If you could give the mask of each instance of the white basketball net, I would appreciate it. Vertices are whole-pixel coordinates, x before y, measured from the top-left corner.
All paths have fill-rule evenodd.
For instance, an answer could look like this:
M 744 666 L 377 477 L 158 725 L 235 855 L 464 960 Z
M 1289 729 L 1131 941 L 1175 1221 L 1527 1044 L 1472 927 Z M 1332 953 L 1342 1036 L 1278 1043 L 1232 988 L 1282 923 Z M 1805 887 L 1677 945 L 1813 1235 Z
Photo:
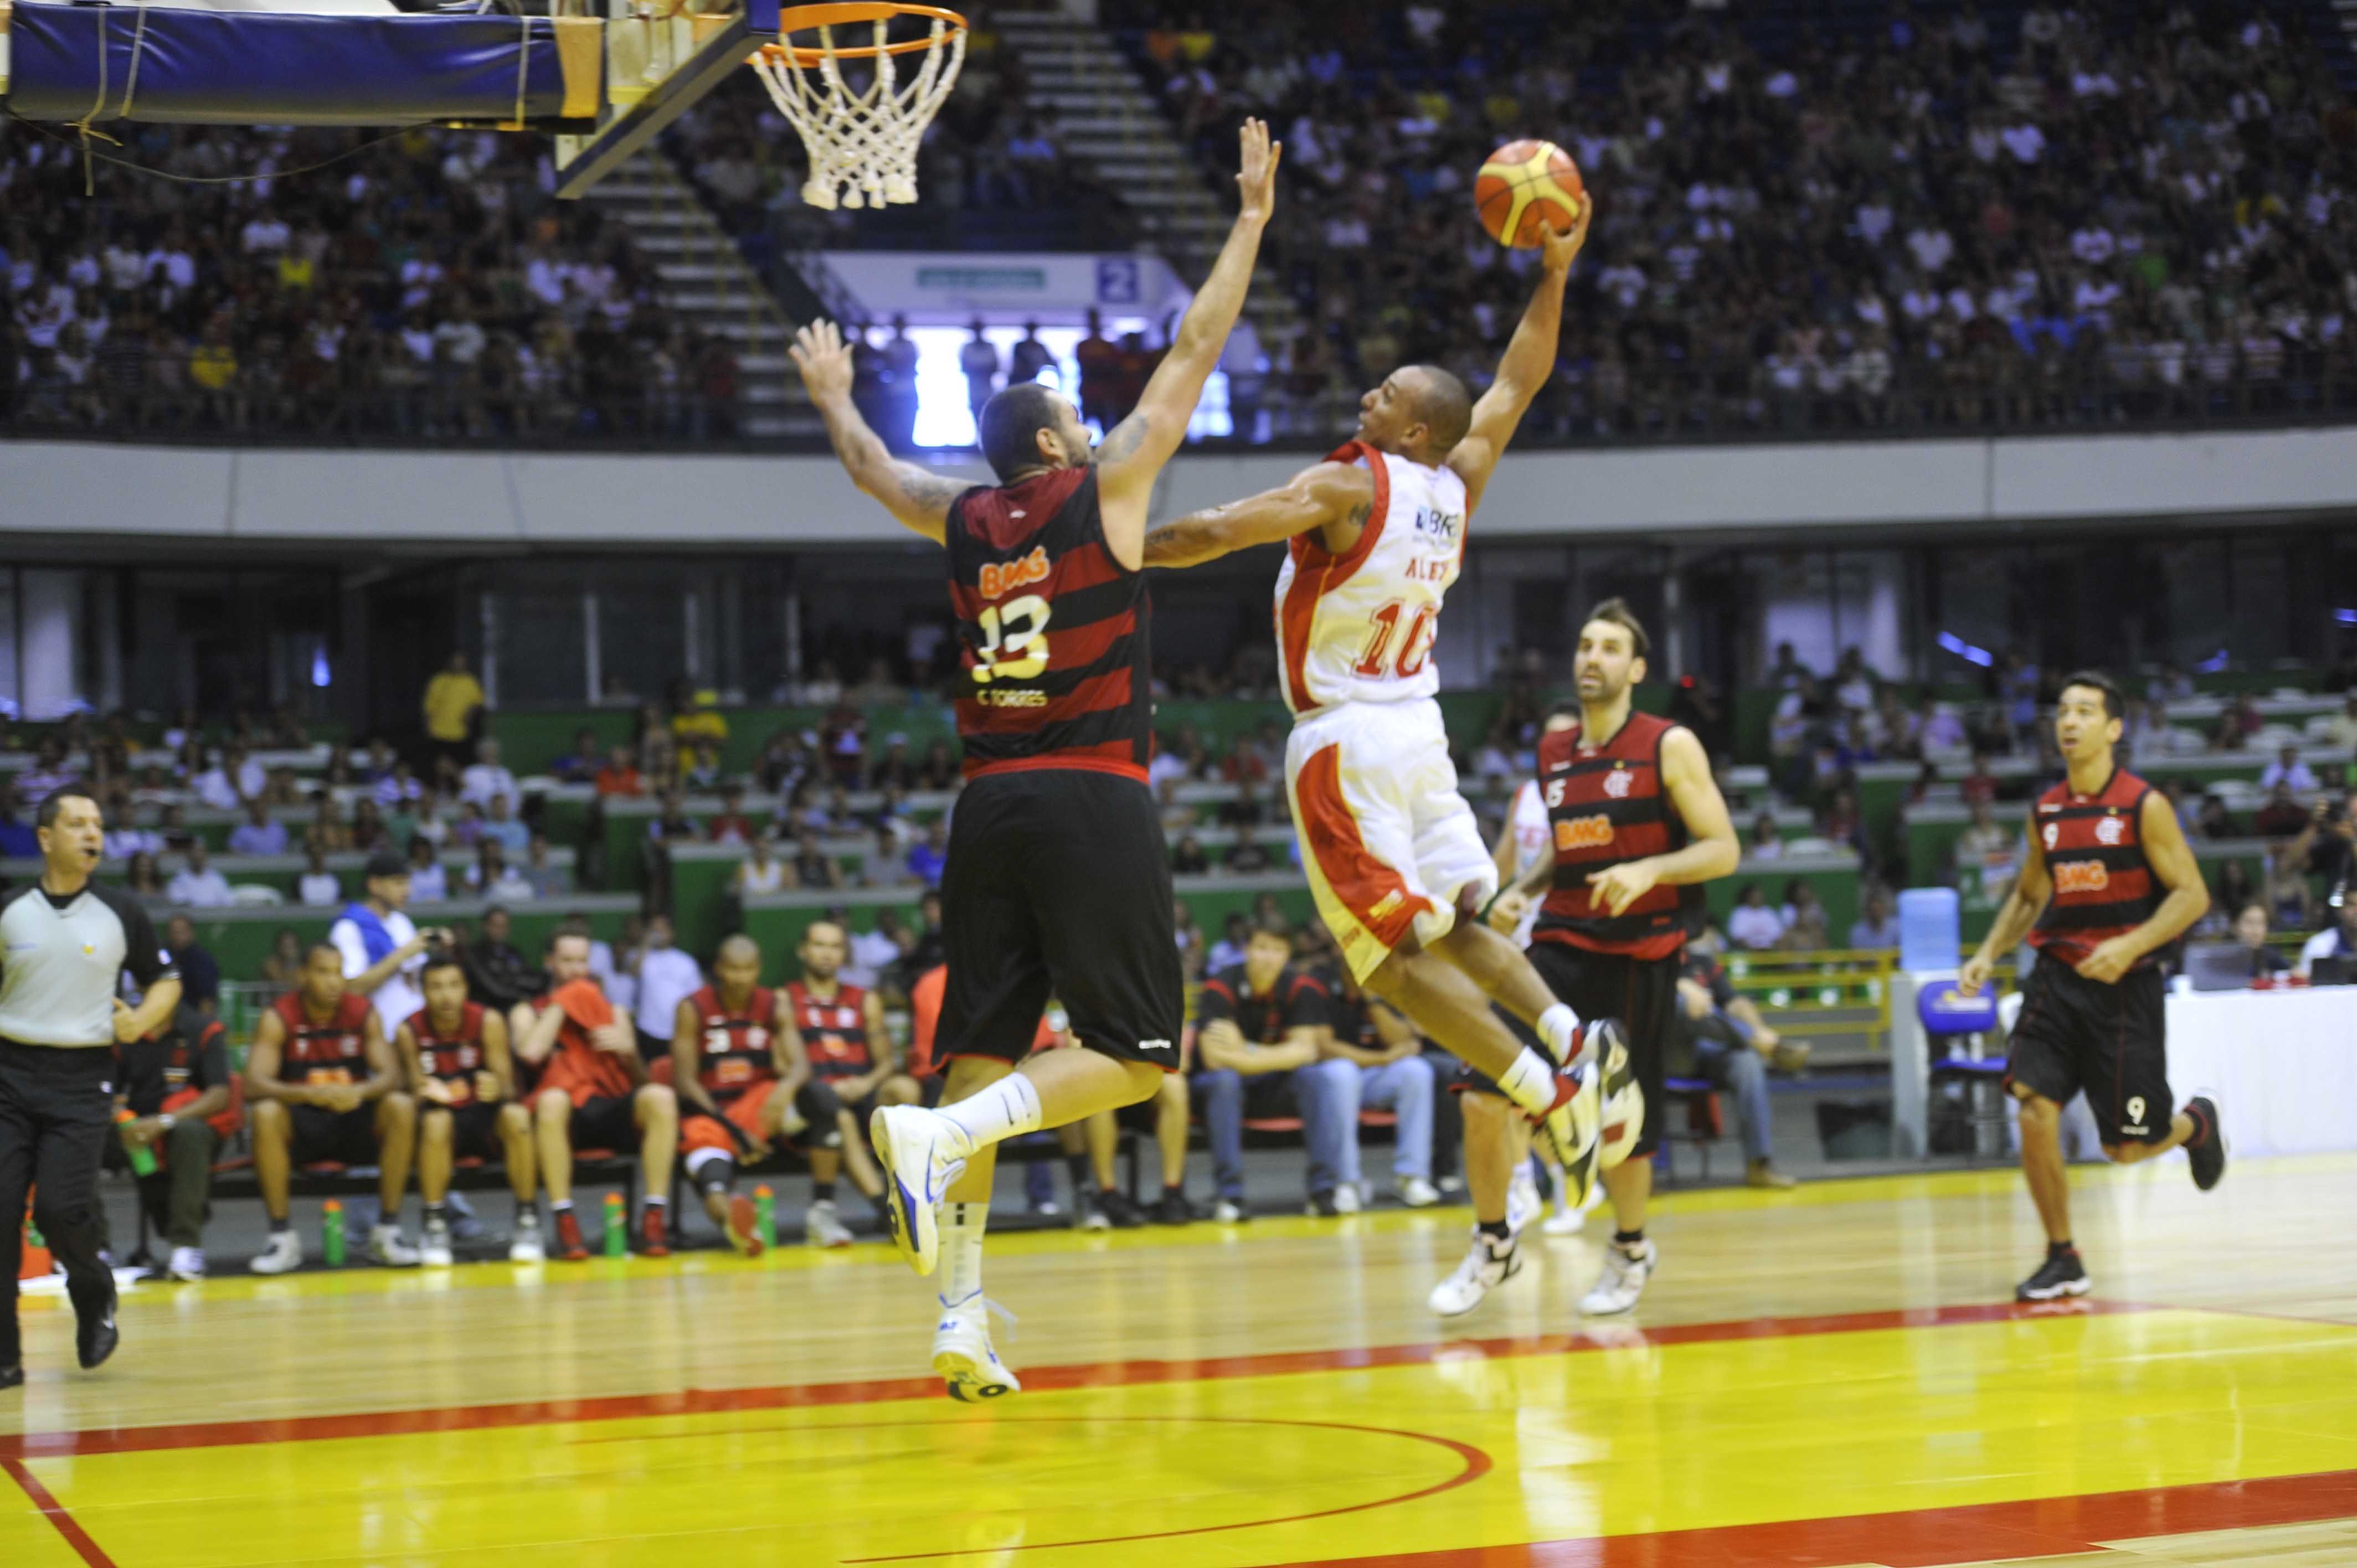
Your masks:
M 965 29 L 937 17 L 931 21 L 930 36 L 912 77 L 901 82 L 894 56 L 886 52 L 887 21 L 873 22 L 873 57 L 852 56 L 874 70 L 866 90 L 855 90 L 843 77 L 833 27 L 819 26 L 816 49 L 768 48 L 755 54 L 752 63 L 780 113 L 802 136 L 811 165 L 802 193 L 803 201 L 821 209 L 911 203 L 917 199 L 915 171 L 920 138 L 955 83 L 965 48 Z M 814 53 L 815 62 L 800 63 Z

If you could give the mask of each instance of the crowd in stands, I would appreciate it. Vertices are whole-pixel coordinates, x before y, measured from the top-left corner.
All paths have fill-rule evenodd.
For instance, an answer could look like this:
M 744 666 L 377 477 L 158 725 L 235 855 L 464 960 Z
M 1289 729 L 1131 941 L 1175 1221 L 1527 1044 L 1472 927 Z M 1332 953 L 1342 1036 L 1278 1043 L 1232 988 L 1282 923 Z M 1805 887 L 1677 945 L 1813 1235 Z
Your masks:
M 315 128 L 130 126 L 109 158 L 87 166 L 73 137 L 15 121 L 0 127 L 0 430 L 288 437 L 339 445 L 389 440 L 507 444 L 728 436 L 736 430 L 738 370 L 726 344 L 700 336 L 658 303 L 651 264 L 593 204 L 557 202 L 547 139 L 419 127 L 387 137 Z
M 1597 217 L 1566 312 L 1561 373 L 1525 422 L 1524 435 L 1588 438 L 1715 431 L 2045 424 L 2352 406 L 2357 360 L 2346 318 L 2357 306 L 2357 113 L 2332 81 L 2332 21 L 2212 2 L 2005 9 L 1724 7 L 1628 0 L 1568 8 L 1342 5 L 1190 7 L 1133 0 L 1108 8 L 1180 128 L 1216 167 L 1228 124 L 1247 113 L 1268 118 L 1286 144 L 1285 185 L 1266 247 L 1310 328 L 1285 349 L 1274 375 L 1292 400 L 1349 399 L 1403 362 L 1435 360 L 1485 381 L 1529 292 L 1531 252 L 1505 253 L 1472 223 L 1471 179 L 1490 149 L 1513 137 L 1549 133 L 1574 154 L 1597 200 Z

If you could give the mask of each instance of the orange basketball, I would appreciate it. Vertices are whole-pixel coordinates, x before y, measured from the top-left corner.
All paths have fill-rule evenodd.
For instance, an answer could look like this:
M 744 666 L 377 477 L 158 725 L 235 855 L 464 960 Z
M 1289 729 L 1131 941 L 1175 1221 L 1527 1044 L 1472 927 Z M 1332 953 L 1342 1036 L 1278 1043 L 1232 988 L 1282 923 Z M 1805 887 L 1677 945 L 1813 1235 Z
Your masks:
M 1478 210 L 1486 230 L 1501 243 L 1519 248 L 1534 248 L 1542 242 L 1544 224 L 1560 233 L 1572 229 L 1586 201 L 1583 179 L 1570 155 L 1550 142 L 1523 138 L 1500 147 L 1482 164 L 1473 189 Z

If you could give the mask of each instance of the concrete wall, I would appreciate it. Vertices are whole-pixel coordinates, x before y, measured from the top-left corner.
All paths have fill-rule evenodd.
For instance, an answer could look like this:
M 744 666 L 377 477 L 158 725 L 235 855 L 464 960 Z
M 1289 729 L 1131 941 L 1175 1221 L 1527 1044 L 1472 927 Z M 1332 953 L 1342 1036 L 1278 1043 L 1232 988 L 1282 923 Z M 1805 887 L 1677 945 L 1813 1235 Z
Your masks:
M 153 535 L 231 539 L 553 544 L 877 544 L 905 538 L 827 456 L 620 456 L 147 447 L 105 444 L 0 443 L 0 533 Z M 1500 467 L 1478 520 L 1484 535 L 1653 537 L 1706 531 L 1834 526 L 1895 528 L 2059 518 L 2241 515 L 2357 507 L 2357 429 L 1517 453 Z M 1280 482 L 1307 460 L 1298 455 L 1184 456 L 1173 463 L 1155 498 L 1157 517 L 1234 498 Z M 973 462 L 942 468 L 981 478 Z

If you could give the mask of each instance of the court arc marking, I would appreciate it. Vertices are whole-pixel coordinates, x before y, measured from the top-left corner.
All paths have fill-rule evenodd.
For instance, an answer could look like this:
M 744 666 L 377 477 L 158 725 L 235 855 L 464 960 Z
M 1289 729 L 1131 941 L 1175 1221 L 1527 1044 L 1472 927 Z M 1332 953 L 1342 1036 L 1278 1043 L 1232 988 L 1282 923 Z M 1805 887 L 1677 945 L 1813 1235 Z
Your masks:
M 1831 1568 L 1837 1564 L 1874 1563 L 1885 1568 L 1946 1568 L 2002 1559 L 2047 1558 L 2103 1552 L 2106 1543 L 2193 1532 L 2320 1521 L 2357 1516 L 2357 1469 L 1916 1510 L 1529 1543 L 1302 1562 L 1286 1568 Z
M 668 1392 L 474 1406 L 436 1407 L 274 1419 L 0 1434 L 0 1461 L 260 1444 L 766 1410 L 813 1408 L 939 1398 L 940 1379 L 930 1377 Z M 1426 1364 L 1464 1355 L 1528 1357 L 1709 1343 L 2147 1312 L 2154 1306 L 2090 1298 L 2054 1304 L 1986 1303 L 1826 1316 L 1735 1320 L 1658 1327 L 1596 1326 L 1570 1334 L 1512 1338 L 1465 1339 L 1193 1359 L 1081 1363 L 1024 1369 L 1026 1389 L 1045 1391 L 1353 1370 Z

